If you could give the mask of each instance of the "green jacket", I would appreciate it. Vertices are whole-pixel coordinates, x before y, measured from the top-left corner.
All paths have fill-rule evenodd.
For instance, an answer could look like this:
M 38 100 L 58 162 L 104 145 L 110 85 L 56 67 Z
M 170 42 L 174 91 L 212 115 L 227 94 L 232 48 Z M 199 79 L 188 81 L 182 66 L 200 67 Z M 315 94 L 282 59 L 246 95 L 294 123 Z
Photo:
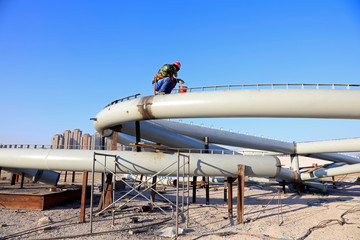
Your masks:
M 177 73 L 174 67 L 173 68 L 171 64 L 166 64 L 161 68 L 160 68 L 158 72 L 153 79 L 152 84 L 154 84 L 156 80 L 157 81 L 163 78 L 170 77 L 172 79 L 173 79 L 173 75 Z

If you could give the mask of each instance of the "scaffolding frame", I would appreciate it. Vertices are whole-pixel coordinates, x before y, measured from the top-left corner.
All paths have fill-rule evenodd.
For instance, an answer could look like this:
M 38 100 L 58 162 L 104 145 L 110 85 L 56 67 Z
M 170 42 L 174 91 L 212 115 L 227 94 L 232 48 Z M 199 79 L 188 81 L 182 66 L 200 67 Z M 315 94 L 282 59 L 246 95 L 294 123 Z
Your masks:
M 115 211 L 119 209 L 127 203 L 139 196 L 147 200 L 151 204 L 160 210 L 164 214 L 176 221 L 176 237 L 178 236 L 179 220 L 179 215 L 182 214 L 187 213 L 186 218 L 186 227 L 188 227 L 189 221 L 189 202 L 190 160 L 190 155 L 183 154 L 178 151 L 177 153 L 178 157 L 177 160 L 171 163 L 161 170 L 152 175 L 152 177 L 158 177 L 156 182 L 151 184 L 149 187 L 142 190 L 137 190 L 137 188 L 147 182 L 147 180 L 140 183 L 141 185 L 133 186 L 128 183 L 118 175 L 117 169 L 120 169 L 121 163 L 121 159 L 118 155 L 106 154 L 94 152 L 93 158 L 92 169 L 91 197 L 90 202 L 90 233 L 93 233 L 93 218 L 94 214 L 93 207 L 94 189 L 95 169 L 98 164 L 103 170 L 103 174 L 110 173 L 112 174 L 112 202 L 101 210 L 94 215 L 97 216 L 106 211 L 111 209 L 112 213 L 112 224 L 115 225 Z M 165 178 L 176 173 L 176 202 L 175 204 L 154 188 L 152 187 L 160 182 Z M 172 216 L 161 207 L 142 193 L 147 191 L 153 191 L 170 205 L 172 210 Z M 117 179 L 130 188 L 128 192 L 117 199 L 115 199 L 115 184 Z M 134 190 L 137 194 L 121 205 L 117 206 L 115 205 L 122 200 Z M 176 169 L 165 175 L 160 175 L 160 174 L 176 164 Z M 180 194 L 179 180 L 180 174 L 182 175 L 181 200 L 181 207 L 179 206 Z M 102 191 L 103 203 L 105 203 L 106 187 L 103 187 Z M 111 160 L 110 164 L 114 164 L 114 171 L 109 168 L 108 158 L 112 159 Z M 97 160 L 97 156 L 100 156 L 104 157 L 103 162 Z M 129 168 L 128 170 L 130 174 L 135 174 Z M 105 186 L 105 177 L 102 184 Z M 175 207 L 175 217 L 173 210 Z M 185 175 L 187 180 L 185 184 Z M 185 193 L 186 195 L 186 203 L 185 200 Z

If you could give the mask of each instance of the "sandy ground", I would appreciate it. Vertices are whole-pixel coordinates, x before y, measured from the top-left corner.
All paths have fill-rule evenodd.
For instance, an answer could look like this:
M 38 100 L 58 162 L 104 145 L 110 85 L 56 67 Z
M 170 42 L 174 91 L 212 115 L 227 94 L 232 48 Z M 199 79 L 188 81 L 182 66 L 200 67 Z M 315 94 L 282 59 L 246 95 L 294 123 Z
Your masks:
M 224 199 L 223 184 L 211 185 L 210 190 L 210 205 L 205 205 L 205 189 L 200 187 L 197 191 L 197 203 L 191 203 L 192 190 L 189 194 L 190 199 L 188 228 L 183 214 L 180 226 L 185 231 L 178 239 L 292 239 L 360 239 L 360 184 L 356 176 L 338 176 L 337 188 L 333 189 L 330 181 L 328 186 L 329 192 L 327 196 L 312 191 L 299 194 L 289 192 L 285 194 L 281 193 L 281 187 L 275 184 L 254 184 L 246 183 L 245 192 L 245 223 L 237 224 L 236 219 L 236 186 L 234 186 L 233 198 L 234 218 L 228 218 L 228 206 Z M 90 231 L 90 224 L 88 215 L 85 223 L 79 223 L 80 208 L 80 201 L 68 203 L 44 211 L 12 209 L 0 209 L 0 239 L 123 239 L 166 239 L 155 234 L 160 229 L 175 226 L 175 220 L 168 220 L 168 216 L 157 209 L 150 212 L 140 212 L 141 207 L 148 204 L 143 198 L 136 198 L 136 201 L 131 201 L 122 208 L 115 211 L 114 226 L 112 214 L 107 212 L 93 218 L 93 233 L 106 232 L 101 234 L 87 235 Z M 160 188 L 162 194 L 175 203 L 176 188 L 167 187 L 164 191 Z M 156 204 L 162 207 L 170 216 L 173 212 L 169 204 L 160 200 L 158 195 Z M 81 173 L 76 176 L 76 182 L 81 182 Z M 50 222 L 39 223 L 40 219 L 50 219 Z M 98 202 L 100 196 L 96 193 L 94 203 Z M 133 223 L 133 217 L 138 217 L 138 223 Z M 121 196 L 125 192 L 118 192 L 115 197 Z M 90 211 L 88 203 L 87 208 L 87 215 Z M 127 197 L 134 196 L 134 192 Z M 146 196 L 150 195 L 146 191 Z

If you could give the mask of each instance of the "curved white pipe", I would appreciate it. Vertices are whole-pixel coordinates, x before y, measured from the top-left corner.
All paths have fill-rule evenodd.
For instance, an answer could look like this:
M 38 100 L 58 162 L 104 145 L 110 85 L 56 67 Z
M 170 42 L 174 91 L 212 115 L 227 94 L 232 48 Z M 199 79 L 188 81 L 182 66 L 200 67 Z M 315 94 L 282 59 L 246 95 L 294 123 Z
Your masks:
M 102 134 L 107 129 L 125 122 L 153 119 L 180 118 L 204 118 L 227 117 L 265 117 L 300 118 L 325 118 L 360 119 L 360 109 L 353 106 L 360 106 L 360 90 L 326 89 L 258 89 L 254 90 L 237 90 L 217 91 L 197 92 L 174 94 L 151 96 L 133 99 L 108 106 L 98 113 L 94 122 L 94 126 L 97 131 Z

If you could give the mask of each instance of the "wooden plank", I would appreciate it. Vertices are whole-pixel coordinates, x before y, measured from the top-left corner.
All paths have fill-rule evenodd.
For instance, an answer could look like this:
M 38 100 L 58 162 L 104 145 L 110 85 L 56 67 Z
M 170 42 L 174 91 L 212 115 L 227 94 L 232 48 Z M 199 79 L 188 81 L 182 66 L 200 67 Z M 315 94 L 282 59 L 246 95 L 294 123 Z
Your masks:
M 140 142 L 138 143 L 130 143 L 131 146 L 133 146 L 147 148 L 152 148 L 157 150 L 158 151 L 176 152 L 190 152 L 187 150 L 181 150 L 168 148 L 168 147 L 155 144 L 152 144 L 144 142 Z
M 131 146 L 142 147 L 147 148 L 151 148 L 155 149 L 160 150 L 168 151 L 168 147 L 163 146 L 154 144 L 147 143 L 143 142 L 138 142 L 140 143 L 130 143 Z

